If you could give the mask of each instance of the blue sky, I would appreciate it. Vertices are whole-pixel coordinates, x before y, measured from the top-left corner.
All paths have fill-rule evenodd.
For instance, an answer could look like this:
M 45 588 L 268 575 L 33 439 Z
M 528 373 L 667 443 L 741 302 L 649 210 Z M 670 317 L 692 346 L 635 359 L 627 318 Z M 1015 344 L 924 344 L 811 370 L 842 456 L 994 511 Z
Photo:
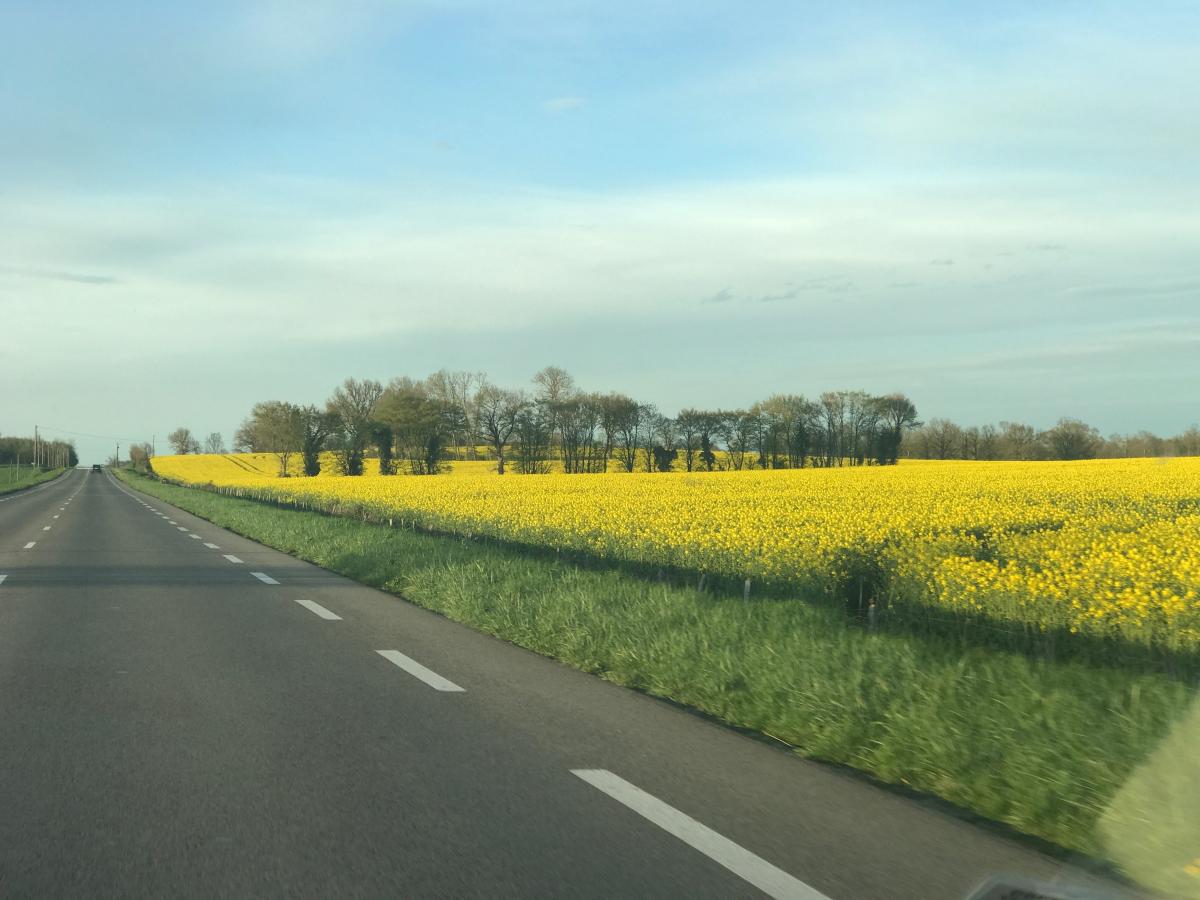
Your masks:
M 341 377 L 421 376 L 439 367 L 485 369 L 495 381 L 519 387 L 547 363 L 569 368 L 585 388 L 622 390 L 672 411 L 683 405 L 741 406 L 774 392 L 858 388 L 909 393 L 923 414 L 973 423 L 1015 418 L 1043 427 L 1070 413 L 1106 431 L 1180 431 L 1200 416 L 1200 14 L 1194 4 L 742 4 L 638 2 L 408 3 L 0 4 L 0 372 L 9 388 L 0 411 L 0 433 L 26 433 L 35 424 L 126 438 L 160 436 L 178 424 L 229 435 L 255 399 L 322 400 Z M 107 452 L 108 440 L 80 438 L 85 457 Z

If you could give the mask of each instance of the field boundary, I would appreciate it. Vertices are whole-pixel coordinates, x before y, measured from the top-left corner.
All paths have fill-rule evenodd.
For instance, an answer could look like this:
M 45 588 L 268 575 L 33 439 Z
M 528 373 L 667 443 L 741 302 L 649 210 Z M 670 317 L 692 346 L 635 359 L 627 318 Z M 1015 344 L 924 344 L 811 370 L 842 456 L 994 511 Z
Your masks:
M 265 494 L 252 487 L 183 482 L 150 471 L 149 478 L 183 489 L 197 490 L 285 511 L 301 512 L 448 539 L 468 541 L 517 551 L 541 560 L 567 563 L 597 571 L 613 571 L 647 581 L 700 590 L 733 602 L 751 598 L 785 602 L 802 602 L 842 611 L 848 627 L 917 636 L 930 635 L 958 642 L 965 649 L 976 647 L 1020 654 L 1027 658 L 1051 663 L 1075 660 L 1108 668 L 1161 674 L 1200 684 L 1200 650 L 1179 650 L 1136 643 L 1117 636 L 1102 637 L 1086 633 L 1071 633 L 1066 626 L 1034 631 L 1025 623 L 991 617 L 984 611 L 968 613 L 910 599 L 895 607 L 883 596 L 876 610 L 854 601 L 852 585 L 837 585 L 838 594 L 830 591 L 827 583 L 815 576 L 807 581 L 772 581 L 673 565 L 593 554 L 577 548 L 560 549 L 481 532 L 457 531 L 431 526 L 411 517 L 387 516 L 365 505 L 352 503 L 337 509 L 298 500 L 285 500 Z

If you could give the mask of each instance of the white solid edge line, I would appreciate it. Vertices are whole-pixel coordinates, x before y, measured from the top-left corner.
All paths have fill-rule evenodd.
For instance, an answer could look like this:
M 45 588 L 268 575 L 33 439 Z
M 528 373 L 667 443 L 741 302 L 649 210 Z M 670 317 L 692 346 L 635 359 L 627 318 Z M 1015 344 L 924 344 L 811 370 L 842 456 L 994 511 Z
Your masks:
M 251 572 L 250 574 L 265 584 L 278 585 L 279 582 L 263 572 Z
M 340 620 L 343 618 L 328 609 L 313 601 L 304 598 L 294 597 L 295 602 L 308 609 L 321 618 L 327 620 Z
M 230 563 L 241 564 L 243 561 L 239 558 L 231 554 L 223 554 L 223 557 L 227 559 Z
M 398 667 L 437 690 L 445 692 L 464 692 L 463 688 L 437 674 L 409 657 L 395 650 L 378 650 L 377 653 L 390 661 Z
M 29 549 L 33 548 L 36 544 L 38 542 L 34 541 L 30 541 L 25 545 L 23 549 Z
M 219 546 L 213 543 L 205 542 L 204 546 L 210 549 L 216 550 L 221 548 Z
M 572 773 L 729 870 L 769 896 L 781 900 L 829 900 L 829 898 L 758 856 L 611 772 L 603 769 L 573 769 Z

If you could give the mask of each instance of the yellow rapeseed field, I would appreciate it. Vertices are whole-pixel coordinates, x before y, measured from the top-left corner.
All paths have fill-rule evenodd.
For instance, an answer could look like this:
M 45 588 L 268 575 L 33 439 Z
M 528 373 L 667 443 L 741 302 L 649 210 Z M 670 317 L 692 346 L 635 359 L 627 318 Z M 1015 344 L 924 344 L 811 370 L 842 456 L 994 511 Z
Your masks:
M 1200 648 L 1200 459 L 1057 462 L 929 462 L 887 467 L 698 473 L 496 476 L 489 462 L 455 463 L 452 477 L 377 476 L 277 479 L 277 458 L 267 454 L 159 457 L 152 464 L 164 478 L 190 484 L 210 484 L 249 496 L 443 530 L 695 571 L 852 594 L 846 584 L 872 570 L 881 601 L 902 609 L 951 610 L 985 621 L 1022 622 L 1036 629 L 1060 628 L 1174 649 Z

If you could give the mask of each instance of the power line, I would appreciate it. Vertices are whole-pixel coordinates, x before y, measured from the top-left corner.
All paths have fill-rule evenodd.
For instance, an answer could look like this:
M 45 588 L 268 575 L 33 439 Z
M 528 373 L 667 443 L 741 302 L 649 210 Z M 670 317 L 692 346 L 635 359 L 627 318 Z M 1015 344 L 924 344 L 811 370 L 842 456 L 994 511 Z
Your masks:
M 49 426 L 39 426 L 42 431 L 48 430 L 63 434 L 80 437 L 85 437 L 132 443 L 139 443 L 144 441 L 144 438 L 131 438 L 123 436 L 118 436 L 80 432 Z

